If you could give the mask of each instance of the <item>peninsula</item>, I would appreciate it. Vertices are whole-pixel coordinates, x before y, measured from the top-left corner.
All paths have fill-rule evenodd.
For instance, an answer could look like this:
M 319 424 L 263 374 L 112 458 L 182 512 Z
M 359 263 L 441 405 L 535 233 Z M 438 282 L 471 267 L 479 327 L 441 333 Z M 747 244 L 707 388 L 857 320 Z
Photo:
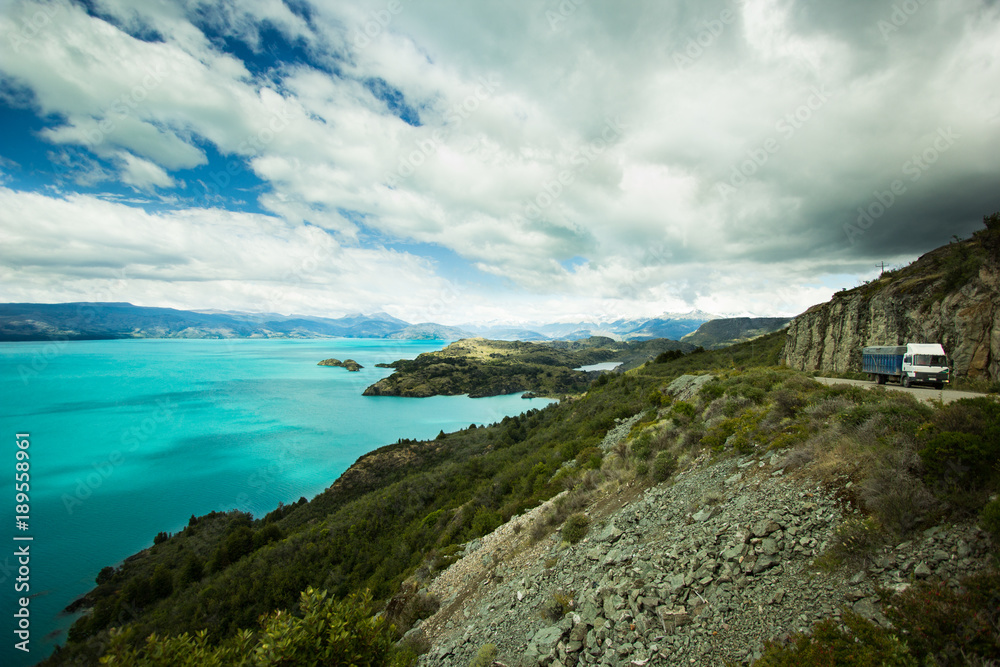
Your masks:
M 524 391 L 537 395 L 554 397 L 582 393 L 600 373 L 575 370 L 586 365 L 612 361 L 639 363 L 666 351 L 690 350 L 693 346 L 665 339 L 639 342 L 619 342 L 603 337 L 593 337 L 582 341 L 557 341 L 540 343 L 491 340 L 475 338 L 458 341 L 437 352 L 425 353 L 412 360 L 400 360 L 386 366 L 397 372 L 368 387 L 363 395 L 377 396 L 427 397 L 437 395 L 468 395 L 472 398 L 508 394 Z

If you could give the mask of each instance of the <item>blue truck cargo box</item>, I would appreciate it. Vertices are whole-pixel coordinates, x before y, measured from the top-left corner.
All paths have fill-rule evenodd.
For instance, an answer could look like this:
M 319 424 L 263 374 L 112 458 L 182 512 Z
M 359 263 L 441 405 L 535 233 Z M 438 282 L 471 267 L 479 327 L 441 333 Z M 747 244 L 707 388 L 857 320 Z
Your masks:
M 862 371 L 871 374 L 897 376 L 901 374 L 903 358 L 906 351 L 906 346 L 878 346 L 874 347 L 864 347 L 862 357 Z

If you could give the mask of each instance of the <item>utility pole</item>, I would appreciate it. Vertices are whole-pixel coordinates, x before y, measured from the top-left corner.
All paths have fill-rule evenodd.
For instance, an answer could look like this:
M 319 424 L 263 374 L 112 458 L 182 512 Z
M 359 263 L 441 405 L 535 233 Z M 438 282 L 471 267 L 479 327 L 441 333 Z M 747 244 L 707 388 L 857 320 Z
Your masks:
M 883 261 L 879 264 L 881 265 L 875 265 L 880 268 L 880 275 L 884 274 L 884 261 Z

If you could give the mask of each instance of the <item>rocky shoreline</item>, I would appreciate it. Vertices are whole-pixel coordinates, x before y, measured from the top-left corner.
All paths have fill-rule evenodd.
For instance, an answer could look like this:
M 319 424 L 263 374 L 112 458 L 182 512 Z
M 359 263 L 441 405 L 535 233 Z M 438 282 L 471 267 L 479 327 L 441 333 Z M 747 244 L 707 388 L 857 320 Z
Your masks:
M 841 523 L 859 515 L 842 489 L 825 487 L 809 476 L 807 467 L 787 474 L 781 454 L 709 462 L 703 459 L 671 480 L 640 493 L 627 487 L 619 491 L 620 505 L 589 507 L 592 524 L 588 536 L 573 546 L 560 541 L 558 533 L 532 544 L 531 527 L 557 498 L 466 546 L 466 555 L 430 583 L 428 590 L 442 601 L 440 610 L 410 633 L 422 633 L 432 645 L 419 664 L 466 667 L 485 643 L 496 646 L 496 661 L 505 665 L 720 665 L 727 661 L 746 664 L 759 656 L 765 641 L 810 628 L 819 619 L 839 616 L 845 608 L 884 625 L 888 623 L 878 609 L 876 588 L 902 591 L 914 580 L 937 577 L 952 583 L 988 566 L 988 538 L 974 525 L 935 526 L 899 544 L 882 547 L 867 568 L 819 570 L 813 560 L 830 546 Z

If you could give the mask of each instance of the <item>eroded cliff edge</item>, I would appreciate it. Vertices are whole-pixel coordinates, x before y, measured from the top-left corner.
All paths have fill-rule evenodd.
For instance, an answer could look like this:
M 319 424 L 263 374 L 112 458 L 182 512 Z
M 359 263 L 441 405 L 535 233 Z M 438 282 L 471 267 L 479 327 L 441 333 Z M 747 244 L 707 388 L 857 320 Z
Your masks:
M 994 380 L 1000 378 L 1000 268 L 1000 213 L 984 219 L 986 227 L 969 239 L 955 242 L 927 253 L 908 266 L 884 273 L 877 279 L 856 288 L 838 293 L 829 302 L 814 306 L 791 322 L 782 356 L 783 363 L 800 370 L 861 371 L 861 349 L 867 345 L 892 345 L 910 342 L 941 342 L 951 358 L 955 374 Z

